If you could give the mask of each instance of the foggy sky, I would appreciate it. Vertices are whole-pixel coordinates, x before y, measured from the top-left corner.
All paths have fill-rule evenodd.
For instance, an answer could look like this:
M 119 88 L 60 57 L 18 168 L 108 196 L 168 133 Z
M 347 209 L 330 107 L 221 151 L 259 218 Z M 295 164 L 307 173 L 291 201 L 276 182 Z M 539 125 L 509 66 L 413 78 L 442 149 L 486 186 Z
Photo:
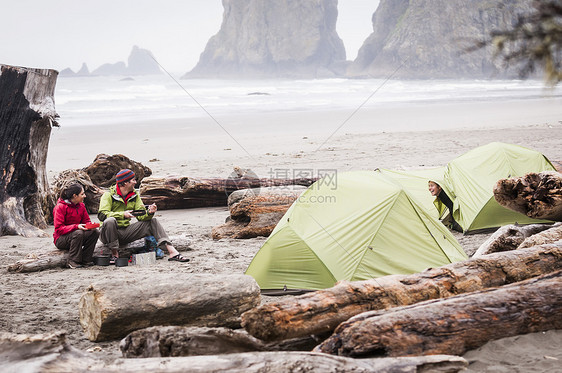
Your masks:
M 220 30 L 223 9 L 221 0 L 166 0 L 157 2 L 153 0 L 99 0 L 88 2 L 77 0 L 19 0 L 4 2 L 0 8 L 2 15 L 0 25 L 0 64 L 56 69 L 61 70 L 70 66 L 76 72 L 85 61 L 91 71 L 105 63 L 126 62 L 133 45 L 150 50 L 165 69 L 175 73 L 185 73 L 195 66 L 209 39 Z M 363 42 L 372 31 L 371 18 L 378 4 L 379 0 L 339 0 L 337 30 L 345 45 L 348 60 L 353 60 Z

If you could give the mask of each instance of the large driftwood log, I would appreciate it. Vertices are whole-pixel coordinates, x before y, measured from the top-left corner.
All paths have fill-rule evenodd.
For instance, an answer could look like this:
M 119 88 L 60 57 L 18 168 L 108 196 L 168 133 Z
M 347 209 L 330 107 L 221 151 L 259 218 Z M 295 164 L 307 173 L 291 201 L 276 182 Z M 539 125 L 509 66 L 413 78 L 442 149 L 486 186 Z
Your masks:
M 412 275 L 392 275 L 364 281 L 350 282 L 343 281 L 330 288 L 266 304 L 242 314 L 242 325 L 251 335 L 264 340 L 274 340 L 294 338 L 312 334 L 321 334 L 334 330 L 337 325 L 353 316 L 363 312 L 412 304 L 431 299 L 444 298 L 460 294 L 508 284 L 562 269 L 562 241 L 554 244 L 492 254 L 451 264 Z
M 240 313 L 259 305 L 261 299 L 259 287 L 252 277 L 243 275 L 191 275 L 183 278 L 173 274 L 161 279 L 158 284 L 148 277 L 145 281 L 130 281 L 118 284 L 110 280 L 91 285 L 81 298 L 79 304 L 80 322 L 88 339 L 95 341 L 118 339 L 135 330 L 152 326 L 165 325 L 216 326 L 236 327 L 240 325 Z
M 144 178 L 150 176 L 152 172 L 150 168 L 130 159 L 124 155 L 120 154 L 109 155 L 107 154 L 98 154 L 92 163 L 88 166 L 82 169 L 90 178 L 93 183 L 98 186 L 106 189 L 115 183 L 115 176 L 119 170 L 127 168 L 132 170 L 135 174 L 138 186 Z
M 145 178 L 141 184 L 140 191 L 144 202 L 148 204 L 156 203 L 159 209 L 177 209 L 203 207 L 210 207 L 227 206 L 227 199 L 230 194 L 237 190 L 265 187 L 274 186 L 279 186 L 298 185 L 309 186 L 316 180 L 307 178 L 295 179 L 272 179 L 248 178 L 244 177 L 240 178 L 229 178 L 225 179 L 215 178 L 200 179 L 181 176 L 170 176 L 162 178 L 153 177 Z
M 494 188 L 494 196 L 498 203 L 505 207 L 524 214 L 532 218 L 562 221 L 562 174 L 554 171 L 546 171 L 538 173 L 530 173 L 522 177 L 505 179 L 498 180 Z
M 525 239 L 545 230 L 551 229 L 552 225 L 546 224 L 532 224 L 524 226 L 512 225 L 508 225 L 501 227 L 488 238 L 477 250 L 472 256 L 473 258 L 497 252 L 507 251 L 517 249 Z M 536 244 L 551 243 L 549 242 L 541 242 Z M 529 245 L 528 248 L 535 245 Z
M 419 303 L 413 306 L 399 307 L 384 311 L 367 312 L 356 316 L 339 325 L 332 336 L 316 347 L 313 351 L 352 357 L 409 356 L 441 354 L 445 353 L 459 355 L 483 345 L 489 341 L 517 335 L 562 328 L 562 318 L 559 313 L 562 308 L 562 270 L 557 272 L 502 287 L 460 295 L 443 300 L 436 300 Z
M 69 346 L 63 333 L 56 333 L 44 335 L 19 335 L 8 333 L 0 333 L 0 371 L 5 372 L 121 372 L 151 372 L 182 373 L 187 371 L 195 373 L 219 372 L 238 373 L 281 372 L 313 372 L 377 372 L 381 373 L 398 372 L 460 372 L 468 366 L 468 362 L 461 357 L 445 355 L 371 359 L 354 359 L 317 353 L 295 352 L 259 352 L 222 355 L 164 358 L 120 359 L 108 364 Z
M 311 336 L 278 342 L 266 343 L 250 335 L 243 329 L 214 328 L 200 327 L 161 326 L 137 330 L 127 335 L 120 343 L 120 349 L 124 358 L 171 357 L 224 354 L 259 351 L 310 351 L 322 340 Z
M 54 70 L 36 69 L 1 65 L 0 76 L 0 235 L 20 235 L 28 237 L 47 236 L 43 230 L 47 227 L 47 222 L 52 221 L 52 209 L 56 201 L 49 188 L 46 170 L 46 160 L 50 135 L 53 126 L 58 126 L 53 97 L 58 72 Z
M 218 239 L 229 237 L 242 239 L 269 235 L 292 204 L 307 188 L 303 186 L 287 186 L 283 187 L 273 187 L 249 189 L 234 192 L 228 197 L 228 201 L 230 216 L 225 224 L 212 228 L 212 239 Z
M 67 170 L 60 173 L 55 177 L 52 189 L 56 197 L 59 196 L 62 190 L 68 183 L 77 182 L 83 185 L 86 196 L 84 203 L 88 212 L 93 214 L 98 212 L 99 204 L 101 197 L 105 191 L 105 190 L 94 184 L 87 173 L 81 170 Z

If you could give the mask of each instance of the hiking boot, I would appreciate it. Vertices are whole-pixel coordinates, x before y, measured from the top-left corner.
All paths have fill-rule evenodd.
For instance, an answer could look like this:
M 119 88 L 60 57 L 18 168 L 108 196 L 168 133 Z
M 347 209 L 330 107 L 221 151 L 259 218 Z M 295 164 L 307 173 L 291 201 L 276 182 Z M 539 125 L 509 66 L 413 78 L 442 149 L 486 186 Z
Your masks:
M 78 268 L 82 268 L 82 265 L 79 263 L 75 262 L 71 260 L 68 260 L 67 265 L 69 268 L 73 269 Z
M 83 265 L 81 266 L 88 267 L 94 266 L 94 262 L 92 261 L 90 262 L 86 262 L 80 263 Z

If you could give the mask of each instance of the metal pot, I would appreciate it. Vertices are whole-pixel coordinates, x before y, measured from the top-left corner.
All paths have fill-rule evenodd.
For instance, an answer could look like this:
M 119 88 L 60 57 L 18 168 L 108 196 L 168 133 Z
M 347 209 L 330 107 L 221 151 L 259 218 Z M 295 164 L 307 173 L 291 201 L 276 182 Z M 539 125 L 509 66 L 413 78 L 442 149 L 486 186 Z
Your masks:
M 123 267 L 128 266 L 128 264 L 129 258 L 125 257 L 120 257 L 115 259 L 115 266 L 118 267 Z
M 108 256 L 100 256 L 96 257 L 93 257 L 94 264 L 100 266 L 109 266 L 110 262 L 110 257 Z

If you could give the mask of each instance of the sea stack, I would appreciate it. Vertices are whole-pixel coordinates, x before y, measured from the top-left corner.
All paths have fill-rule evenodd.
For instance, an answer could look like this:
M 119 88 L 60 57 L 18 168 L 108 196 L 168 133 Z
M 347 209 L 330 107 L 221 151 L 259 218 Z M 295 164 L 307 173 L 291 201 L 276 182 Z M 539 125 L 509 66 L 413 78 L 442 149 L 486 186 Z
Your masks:
M 341 73 L 345 64 L 345 51 L 343 43 L 336 32 L 337 8 L 337 0 L 327 0 L 319 1 L 279 0 L 268 2 L 260 0 L 223 0 L 224 14 L 220 31 L 210 39 L 195 68 L 183 77 L 190 78 L 267 78 L 271 77 L 294 78 L 312 78 L 337 76 Z
M 476 0 L 467 2 L 462 0 L 381 0 L 379 5 L 373 16 L 373 33 L 366 39 L 355 61 L 348 67 L 347 76 L 355 78 L 364 77 L 425 78 L 492 78 L 516 76 L 515 70 L 506 69 L 501 66 L 502 60 L 494 60 L 492 47 L 471 52 L 465 52 L 466 48 L 473 45 L 477 41 L 490 36 L 491 31 L 509 29 L 516 21 L 519 15 L 530 13 L 532 0 L 514 0 L 510 1 L 492 0 Z

